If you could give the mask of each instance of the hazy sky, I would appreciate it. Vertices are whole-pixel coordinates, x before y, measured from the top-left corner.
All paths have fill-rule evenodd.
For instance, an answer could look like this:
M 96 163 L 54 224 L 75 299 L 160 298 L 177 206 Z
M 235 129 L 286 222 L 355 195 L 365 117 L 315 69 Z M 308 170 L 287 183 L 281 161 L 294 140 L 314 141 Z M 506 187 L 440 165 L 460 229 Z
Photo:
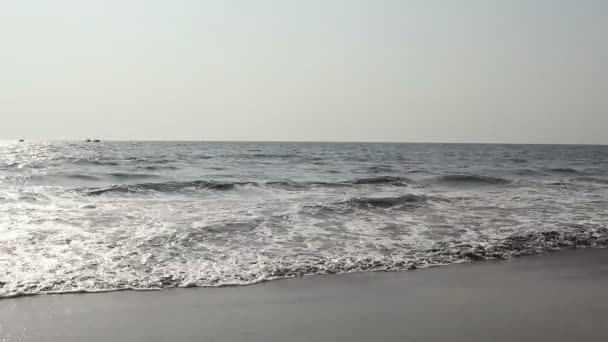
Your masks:
M 241 0 L 0 0 L 0 139 L 81 139 L 87 137 L 107 139 L 401 141 L 573 143 L 608 143 L 608 0 L 556 0 Z

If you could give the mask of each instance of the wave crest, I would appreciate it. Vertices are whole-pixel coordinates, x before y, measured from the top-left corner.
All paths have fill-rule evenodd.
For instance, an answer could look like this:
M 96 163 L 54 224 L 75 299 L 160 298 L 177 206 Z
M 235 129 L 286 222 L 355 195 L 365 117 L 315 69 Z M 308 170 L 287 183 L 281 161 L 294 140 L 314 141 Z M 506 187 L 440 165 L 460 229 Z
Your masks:
M 576 177 L 578 178 L 573 178 L 572 181 L 578 182 L 589 183 L 593 183 L 605 185 L 608 185 L 608 178 L 594 177 Z
M 390 176 L 377 176 L 379 177 L 361 178 L 349 181 L 348 183 L 356 185 L 383 185 L 406 186 L 410 184 L 415 183 L 412 180 L 406 177 Z
M 138 179 L 153 178 L 157 178 L 158 176 L 159 175 L 149 174 L 137 173 L 117 172 L 112 172 L 114 173 L 109 173 L 108 176 L 118 179 Z
M 441 184 L 452 185 L 507 185 L 512 183 L 512 181 L 507 179 L 496 177 L 477 175 L 444 175 L 433 179 L 432 182 Z
M 577 170 L 572 168 L 568 168 L 562 167 L 564 168 L 548 168 L 547 171 L 555 173 L 564 174 L 583 174 L 583 172 Z
M 415 206 L 427 202 L 427 196 L 421 195 L 409 194 L 404 195 L 396 197 L 359 197 L 351 199 L 345 202 L 350 205 L 359 208 L 388 208 L 410 206 Z
M 177 182 L 155 183 L 129 184 L 121 185 L 117 185 L 101 188 L 77 189 L 84 192 L 88 195 L 101 195 L 107 193 L 137 193 L 150 191 L 163 192 L 176 192 L 192 190 L 200 190 L 204 189 L 221 191 L 234 189 L 236 186 L 253 185 L 257 183 L 245 182 L 225 182 L 203 181 L 194 181 L 190 182 Z
M 340 182 L 317 182 L 319 181 L 301 182 L 288 180 L 274 181 L 270 181 L 262 183 L 254 182 L 224 182 L 200 180 L 195 181 L 125 184 L 114 185 L 101 188 L 80 188 L 75 190 L 92 195 L 99 195 L 110 192 L 133 193 L 149 191 L 164 192 L 177 192 L 187 190 L 231 190 L 244 185 L 259 187 L 267 187 L 290 191 L 301 191 L 316 187 L 338 188 L 343 187 L 352 187 L 360 185 L 386 185 L 402 187 L 407 186 L 413 182 L 409 179 L 404 177 L 396 177 L 386 176 L 382 177 L 364 178 Z M 109 176 L 120 179 L 133 179 L 154 178 L 158 175 L 148 174 L 139 174 L 113 173 Z

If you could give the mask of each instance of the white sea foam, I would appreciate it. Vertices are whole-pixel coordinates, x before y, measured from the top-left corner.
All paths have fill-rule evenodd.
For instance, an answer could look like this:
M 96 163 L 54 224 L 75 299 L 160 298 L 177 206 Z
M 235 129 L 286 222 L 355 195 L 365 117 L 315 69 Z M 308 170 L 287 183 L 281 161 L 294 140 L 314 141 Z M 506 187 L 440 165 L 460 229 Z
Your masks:
M 473 166 L 466 160 L 436 160 L 445 152 L 435 146 L 394 145 L 369 145 L 379 154 L 368 161 L 361 157 L 357 145 L 257 145 L 256 156 L 243 157 L 243 145 L 181 145 L 152 143 L 137 145 L 124 144 L 89 146 L 53 144 L 20 146 L 1 146 L 0 168 L 0 297 L 33 294 L 175 287 L 244 285 L 291 276 L 376 270 L 400 270 L 481 259 L 507 257 L 571 246 L 596 247 L 607 246 L 608 194 L 602 181 L 571 181 L 573 172 L 590 173 L 571 168 L 542 177 L 542 165 L 517 163 L 494 167 L 500 159 Z M 165 165 L 173 168 L 147 168 L 154 176 L 139 177 L 140 170 L 117 181 L 116 174 L 125 175 L 142 165 Z M 545 164 L 556 163 L 564 152 L 551 154 L 522 146 L 522 151 L 541 154 Z M 526 168 L 540 170 L 529 177 L 515 171 Z M 412 164 L 426 172 L 407 173 Z M 371 172 L 394 170 L 394 174 L 378 175 Z M 607 176 L 597 172 L 588 179 L 595 180 Z M 510 147 L 495 147 L 501 154 Z M 550 184 L 567 181 L 568 186 Z M 325 165 L 312 167 L 311 161 Z M 290 158 L 275 157 L 292 153 Z

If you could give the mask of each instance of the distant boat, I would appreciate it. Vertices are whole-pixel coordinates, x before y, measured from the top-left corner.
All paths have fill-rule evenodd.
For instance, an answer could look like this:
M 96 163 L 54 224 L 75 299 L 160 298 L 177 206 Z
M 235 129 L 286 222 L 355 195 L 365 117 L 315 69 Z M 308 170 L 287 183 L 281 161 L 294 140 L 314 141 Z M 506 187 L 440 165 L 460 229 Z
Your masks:
M 92 142 L 92 140 L 90 139 L 86 139 L 85 143 L 86 142 Z
M 94 140 L 92 141 L 96 143 L 102 142 L 98 139 L 96 139 Z
M 19 142 L 25 142 L 25 140 L 24 139 L 20 139 Z

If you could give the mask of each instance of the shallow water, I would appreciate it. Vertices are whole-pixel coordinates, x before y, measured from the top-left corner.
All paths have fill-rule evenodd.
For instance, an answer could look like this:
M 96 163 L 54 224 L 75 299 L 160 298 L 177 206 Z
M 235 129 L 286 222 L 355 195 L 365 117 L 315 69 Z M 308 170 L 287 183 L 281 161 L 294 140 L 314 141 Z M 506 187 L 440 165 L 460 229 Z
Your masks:
M 248 284 L 270 279 L 303 274 L 351 272 L 361 270 L 397 270 L 481 259 L 504 258 L 572 246 L 603 247 L 608 245 L 608 146 L 405 144 L 114 142 L 108 143 L 0 143 L 0 297 L 47 292 L 91 291 L 116 289 Z

